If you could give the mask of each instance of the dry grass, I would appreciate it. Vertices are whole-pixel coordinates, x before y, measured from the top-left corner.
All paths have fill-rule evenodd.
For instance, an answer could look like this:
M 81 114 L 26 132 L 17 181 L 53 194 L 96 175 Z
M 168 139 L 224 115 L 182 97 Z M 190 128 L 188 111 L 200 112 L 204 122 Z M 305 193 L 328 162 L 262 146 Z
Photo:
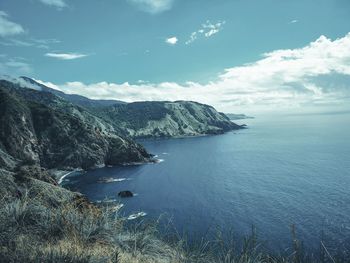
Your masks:
M 139 263 L 143 262 L 166 263 L 198 263 L 202 262 L 217 263 L 267 263 L 338 262 L 350 262 L 347 256 L 337 257 L 330 254 L 325 245 L 318 257 L 304 255 L 300 241 L 296 239 L 294 228 L 292 228 L 291 248 L 283 255 L 272 255 L 265 250 L 256 238 L 256 232 L 254 227 L 250 236 L 244 239 L 241 245 L 222 237 L 221 231 L 217 234 L 216 238 L 193 243 L 187 243 L 185 238 L 175 234 L 166 235 L 159 232 L 159 226 L 156 221 L 152 223 L 140 222 L 127 227 L 124 219 L 120 217 L 107 206 L 98 208 L 90 204 L 83 198 L 76 195 L 68 198 L 60 187 L 53 186 L 48 190 L 37 185 L 23 191 L 20 197 L 11 195 L 2 197 L 2 204 L 0 208 L 0 262 L 98 262 Z

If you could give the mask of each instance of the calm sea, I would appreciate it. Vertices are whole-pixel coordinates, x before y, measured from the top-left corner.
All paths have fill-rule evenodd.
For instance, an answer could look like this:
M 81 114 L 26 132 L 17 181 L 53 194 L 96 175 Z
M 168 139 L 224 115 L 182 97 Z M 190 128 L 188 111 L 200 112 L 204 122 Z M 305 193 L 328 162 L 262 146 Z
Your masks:
M 129 199 L 118 199 L 125 205 L 120 212 L 126 216 L 142 211 L 148 214 L 142 219 L 156 219 L 161 215 L 170 218 L 180 233 L 184 232 L 193 237 L 203 235 L 214 230 L 218 227 L 226 232 L 233 232 L 237 239 L 249 233 L 253 224 L 257 229 L 258 237 L 270 247 L 282 249 L 291 245 L 290 225 L 295 224 L 298 238 L 308 247 L 317 248 L 322 235 L 327 241 L 329 246 L 338 246 L 350 242 L 350 113 L 295 116 L 273 116 L 237 121 L 248 124 L 249 129 L 228 133 L 224 135 L 181 139 L 151 140 L 141 142 L 150 152 L 159 156 L 161 163 L 124 167 L 104 168 L 68 177 L 64 186 L 85 193 L 92 201 L 100 201 L 106 199 L 117 199 L 117 194 L 120 190 L 130 190 L 138 195 Z M 98 183 L 102 177 L 112 177 L 119 180 L 109 183 Z

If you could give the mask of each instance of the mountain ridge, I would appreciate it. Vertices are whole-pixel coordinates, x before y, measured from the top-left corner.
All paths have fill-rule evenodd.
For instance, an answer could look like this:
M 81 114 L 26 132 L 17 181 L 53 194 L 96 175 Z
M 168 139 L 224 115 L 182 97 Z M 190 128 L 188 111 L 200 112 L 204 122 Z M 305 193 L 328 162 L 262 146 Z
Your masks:
M 0 98 L 1 102 L 0 111 L 0 166 L 10 170 L 20 163 L 32 163 L 48 169 L 58 168 L 63 169 L 73 169 L 77 168 L 88 169 L 109 165 L 152 161 L 152 156 L 139 144 L 132 139 L 147 138 L 180 137 L 219 134 L 244 127 L 231 122 L 227 116 L 218 112 L 211 106 L 191 101 L 161 101 L 122 103 L 116 103 L 103 105 L 99 102 L 80 96 L 89 102 L 82 105 L 64 93 L 55 91 L 31 79 L 21 77 L 21 84 L 7 80 L 0 80 Z M 29 88 L 22 87 L 27 83 Z
M 134 138 L 181 137 L 220 134 L 231 130 L 242 129 L 243 127 L 232 122 L 224 113 L 218 112 L 211 106 L 197 102 L 180 100 L 176 101 L 144 101 L 127 103 L 114 100 L 108 101 L 92 100 L 80 95 L 68 95 L 60 91 L 54 90 L 27 77 L 20 77 L 31 84 L 38 85 L 43 91 L 48 92 L 65 99 L 78 106 L 82 107 L 93 115 L 98 117 L 111 125 L 119 133 L 124 136 Z M 89 102 L 82 104 L 74 100 L 72 96 L 78 96 Z
M 97 126 L 83 118 L 25 98 L 21 93 L 23 90 L 8 89 L 4 88 L 4 82 L 1 82 L 0 89 L 0 128 L 0 147 L 2 152 L 1 159 L 4 167 L 11 168 L 15 165 L 19 165 L 25 163 L 35 164 L 48 169 L 55 168 L 67 169 L 68 168 L 78 168 L 89 169 L 106 165 L 114 165 L 133 162 L 145 162 L 150 160 L 151 156 L 142 146 L 126 138 L 121 137 L 116 133 L 111 130 L 106 131 L 102 130 Z M 28 93 L 38 93 L 33 90 Z

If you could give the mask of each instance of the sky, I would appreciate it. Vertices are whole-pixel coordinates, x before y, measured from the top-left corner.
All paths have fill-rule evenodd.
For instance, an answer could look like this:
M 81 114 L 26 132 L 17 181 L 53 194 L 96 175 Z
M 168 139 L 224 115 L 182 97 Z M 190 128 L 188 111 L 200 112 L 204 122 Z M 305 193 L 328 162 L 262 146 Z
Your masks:
M 350 1 L 345 0 L 154 0 L 0 0 L 0 75 L 29 76 L 53 88 L 69 93 L 81 94 L 94 99 L 114 99 L 127 101 L 160 100 L 192 100 L 212 105 L 221 111 L 254 114 L 262 112 L 317 112 L 350 110 Z

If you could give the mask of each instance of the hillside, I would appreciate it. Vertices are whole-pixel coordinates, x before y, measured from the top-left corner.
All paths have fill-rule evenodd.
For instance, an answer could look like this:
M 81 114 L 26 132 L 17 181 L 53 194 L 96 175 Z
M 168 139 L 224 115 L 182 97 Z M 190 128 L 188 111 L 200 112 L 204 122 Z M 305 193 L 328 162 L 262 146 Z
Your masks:
M 36 82 L 30 78 L 22 77 L 23 80 L 40 88 L 43 94 L 51 93 L 67 102 L 79 107 L 79 111 L 86 115 L 97 116 L 112 126 L 115 131 L 124 136 L 135 138 L 164 137 L 178 137 L 193 136 L 213 134 L 221 134 L 227 131 L 244 128 L 232 122 L 225 114 L 217 112 L 213 107 L 195 102 L 187 101 L 165 102 L 156 101 L 144 102 L 125 103 L 114 100 L 107 101 L 99 100 L 92 100 L 79 95 L 69 95 L 60 91 L 54 90 Z M 57 106 L 61 105 L 61 109 L 66 110 L 70 107 L 66 104 L 62 107 L 63 102 L 58 103 L 56 98 L 54 102 L 50 101 L 50 106 Z M 45 99 L 41 98 L 34 98 L 35 101 L 47 101 L 45 94 Z M 75 114 L 76 110 L 70 112 Z
M 54 94 L 51 90 L 23 88 L 19 83 L 0 80 L 0 196 L 2 203 L 0 210 L 0 262 L 175 262 L 208 261 L 212 259 L 211 255 L 202 255 L 195 251 L 187 251 L 182 241 L 174 238 L 166 239 L 160 235 L 155 225 L 141 225 L 142 229 L 128 228 L 125 223 L 126 219 L 115 213 L 114 206 L 100 207 L 92 205 L 83 195 L 60 188 L 50 169 L 71 169 L 76 168 L 91 169 L 99 166 L 151 161 L 152 157 L 142 146 L 123 136 L 127 135 L 132 137 L 147 136 L 159 126 L 158 136 L 195 135 L 201 133 L 219 133 L 237 127 L 211 107 L 191 102 L 159 102 L 126 104 L 117 110 L 117 104 L 96 107 L 94 102 L 82 105 L 73 100 L 68 100 L 61 94 Z M 183 128 L 188 132 L 178 132 Z
M 225 113 L 225 115 L 231 120 L 235 120 L 248 119 L 252 119 L 255 117 L 248 116 L 244 114 L 239 114 L 229 113 Z
M 2 167 L 11 168 L 20 163 L 34 163 L 46 168 L 79 168 L 88 169 L 105 165 L 113 165 L 132 162 L 143 162 L 148 160 L 150 156 L 142 146 L 119 136 L 111 130 L 102 130 L 96 123 L 96 119 L 89 120 L 81 115 L 68 113 L 35 101 L 28 99 L 28 93 L 35 97 L 41 95 L 41 92 L 33 90 L 16 89 L 5 87 L 7 83 L 2 82 L 0 88 L 0 148 L 2 152 L 0 156 Z
M 115 128 L 120 130 L 125 136 L 129 136 L 135 138 L 162 137 L 176 137 L 193 136 L 213 134 L 221 134 L 228 131 L 243 128 L 232 122 L 223 114 L 216 111 L 213 107 L 195 102 L 185 101 L 177 101 L 175 102 L 138 102 L 126 104 L 117 104 L 112 106 L 95 109 L 95 114 L 111 123 Z
M 23 76 L 19 78 L 28 83 L 38 87 L 42 91 L 51 93 L 68 101 L 76 105 L 88 108 L 100 107 L 109 106 L 116 104 L 125 104 L 125 102 L 116 100 L 98 100 L 90 99 L 86 97 L 80 95 L 74 94 L 67 94 L 61 91 L 50 88 L 30 78 Z

